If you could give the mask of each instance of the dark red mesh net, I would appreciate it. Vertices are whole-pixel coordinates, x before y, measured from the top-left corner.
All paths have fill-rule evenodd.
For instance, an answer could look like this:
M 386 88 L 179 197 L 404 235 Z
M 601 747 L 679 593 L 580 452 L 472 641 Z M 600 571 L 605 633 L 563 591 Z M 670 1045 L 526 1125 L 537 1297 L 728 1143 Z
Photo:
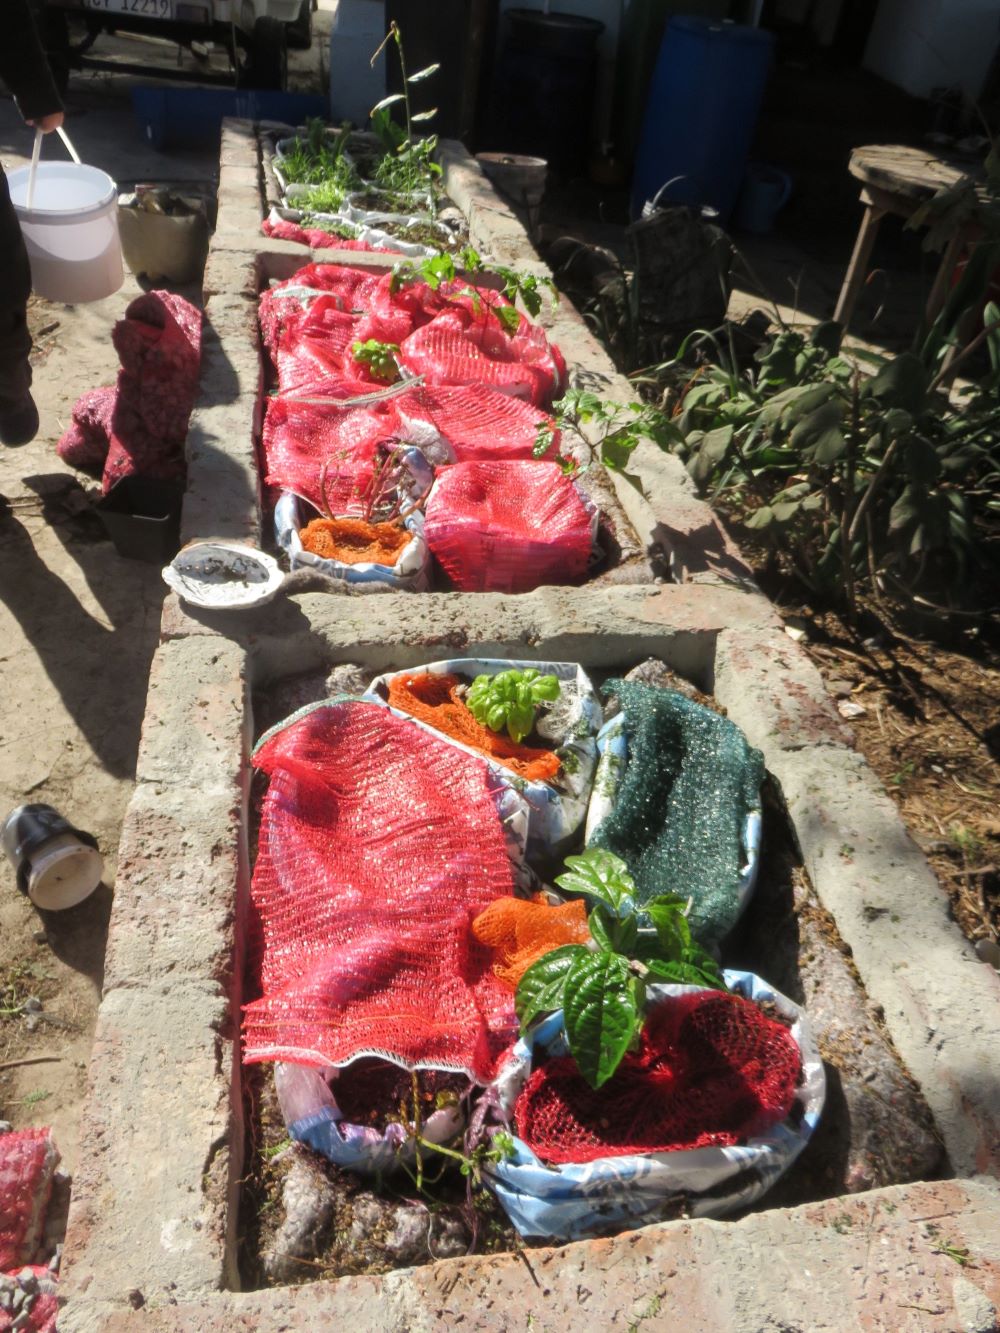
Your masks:
M 543 584 L 569 584 L 584 577 L 592 549 L 592 521 L 577 490 L 555 463 L 539 461 L 461 463 L 440 471 L 426 507 L 425 534 L 429 548 L 457 588 L 466 591 L 526 592 Z
M 111 333 L 122 366 L 114 389 L 101 389 L 84 394 L 74 407 L 73 422 L 56 447 L 66 461 L 94 472 L 103 468 L 102 490 L 106 493 L 122 477 L 133 474 L 158 479 L 182 478 L 185 469 L 184 448 L 189 419 L 198 392 L 201 348 L 201 312 L 181 297 L 165 291 L 153 291 L 133 300 Z
M 519 459 L 530 460 L 540 428 L 545 427 L 553 433 L 554 447 L 558 449 L 559 437 L 553 419 L 540 409 L 496 390 L 481 386 L 432 386 L 424 385 L 395 400 L 401 422 L 411 430 L 407 437 L 419 444 L 422 438 L 439 438 L 450 446 L 458 462 Z
M 264 743 L 254 762 L 271 777 L 263 808 L 251 899 L 259 916 L 259 959 L 263 998 L 245 1007 L 245 1058 L 249 1061 L 280 1059 L 317 1067 L 348 1062 L 360 1055 L 378 1055 L 401 1063 L 463 1070 L 483 1082 L 491 1077 L 498 1056 L 517 1032 L 511 998 L 492 974 L 490 951 L 471 935 L 471 919 L 491 901 L 513 892 L 513 872 L 484 764 L 375 705 L 354 701 L 312 711 Z
M 701 992 L 673 997 L 657 1005 L 648 1016 L 637 1053 L 626 1055 L 613 1077 L 596 1092 L 586 1082 L 569 1056 L 549 1060 L 531 1074 L 515 1106 L 516 1132 L 542 1160 L 552 1163 L 578 1163 L 636 1152 L 663 1152 L 702 1147 L 735 1145 L 781 1121 L 789 1114 L 801 1073 L 801 1056 L 789 1030 L 743 998 L 722 992 Z
M 32 1261 L 40 1240 L 52 1184 L 52 1176 L 59 1159 L 48 1128 L 15 1131 L 0 1135 L 0 1272 L 16 1268 Z
M 280 399 L 269 400 L 263 433 L 267 485 L 296 493 L 319 510 L 324 510 L 324 492 L 331 511 L 340 517 L 360 513 L 359 495 L 371 484 L 378 445 L 396 439 L 399 424 L 391 401 L 371 408 L 347 408 L 335 405 L 298 404 Z

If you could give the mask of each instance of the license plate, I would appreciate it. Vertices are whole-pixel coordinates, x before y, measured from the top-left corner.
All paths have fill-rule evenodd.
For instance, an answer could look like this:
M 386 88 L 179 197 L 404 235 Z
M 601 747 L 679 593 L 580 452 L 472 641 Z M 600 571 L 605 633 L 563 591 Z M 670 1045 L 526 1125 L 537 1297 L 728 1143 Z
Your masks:
M 173 0 L 83 0 L 83 7 L 97 13 L 112 15 L 138 16 L 152 19 L 169 20 L 173 18 Z

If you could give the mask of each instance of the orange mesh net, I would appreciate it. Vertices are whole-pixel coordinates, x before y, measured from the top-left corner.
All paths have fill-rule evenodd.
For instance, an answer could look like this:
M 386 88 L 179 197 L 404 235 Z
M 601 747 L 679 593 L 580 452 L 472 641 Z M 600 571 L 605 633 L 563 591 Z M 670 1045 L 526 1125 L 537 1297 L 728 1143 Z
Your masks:
M 560 768 L 560 760 L 554 752 L 517 743 L 505 735 L 495 733 L 480 723 L 457 694 L 457 689 L 463 682 L 455 674 L 400 674 L 389 682 L 388 701 L 390 705 L 426 723 L 451 738 L 462 742 L 479 753 L 489 756 L 526 780 L 548 782 L 555 778 Z
M 568 944 L 586 944 L 591 937 L 587 921 L 586 904 L 580 899 L 556 906 L 549 905 L 540 893 L 530 901 L 512 898 L 495 900 L 472 923 L 473 933 L 479 941 L 492 949 L 495 955 L 494 974 L 505 984 L 515 991 L 525 971 L 540 958 L 555 949 Z
M 582 1163 L 609 1156 L 735 1145 L 783 1120 L 790 1111 L 801 1075 L 801 1055 L 789 1030 L 742 997 L 722 992 L 699 992 L 672 996 L 650 1011 L 637 1053 L 627 1053 L 614 1075 L 597 1091 L 588 1085 L 571 1057 L 552 1058 L 532 1072 L 515 1106 L 516 1132 L 542 1160 L 552 1163 Z
M 393 567 L 400 553 L 412 538 L 408 531 L 390 522 L 370 523 L 360 519 L 314 519 L 300 532 L 300 539 L 304 549 L 320 557 L 339 561 L 346 564 L 371 563 Z

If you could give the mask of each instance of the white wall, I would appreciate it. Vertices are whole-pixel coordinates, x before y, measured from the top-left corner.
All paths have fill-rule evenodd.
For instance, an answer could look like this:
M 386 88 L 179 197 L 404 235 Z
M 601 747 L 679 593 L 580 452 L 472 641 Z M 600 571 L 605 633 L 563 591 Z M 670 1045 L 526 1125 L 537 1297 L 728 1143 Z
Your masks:
M 996 0 L 880 0 L 864 58 L 865 67 L 917 97 L 927 97 L 935 87 L 959 87 L 968 98 L 978 97 L 1000 38 L 1000 2 Z

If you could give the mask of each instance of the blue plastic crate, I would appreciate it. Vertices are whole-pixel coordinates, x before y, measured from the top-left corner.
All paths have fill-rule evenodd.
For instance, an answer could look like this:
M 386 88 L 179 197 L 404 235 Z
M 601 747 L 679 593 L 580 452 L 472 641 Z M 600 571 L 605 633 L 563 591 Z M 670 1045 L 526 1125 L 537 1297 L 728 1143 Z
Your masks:
M 225 88 L 136 86 L 132 90 L 133 107 L 143 138 L 157 149 L 176 147 L 209 147 L 219 140 L 222 119 L 231 116 L 255 120 L 272 120 L 296 125 L 311 117 L 328 117 L 329 108 L 326 97 L 314 94 Z

